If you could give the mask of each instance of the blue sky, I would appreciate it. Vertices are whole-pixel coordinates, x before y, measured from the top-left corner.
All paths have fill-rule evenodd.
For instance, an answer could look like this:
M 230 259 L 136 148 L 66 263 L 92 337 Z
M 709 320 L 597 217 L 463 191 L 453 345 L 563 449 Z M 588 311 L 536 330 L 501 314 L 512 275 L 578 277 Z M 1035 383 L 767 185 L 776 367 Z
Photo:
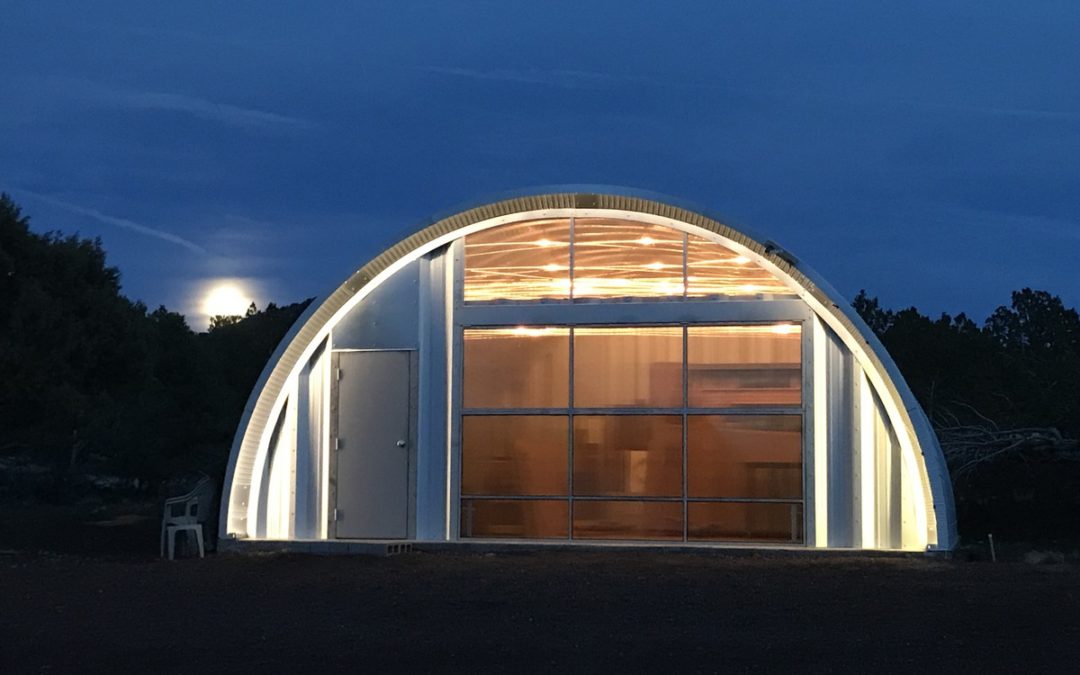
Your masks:
M 1046 289 L 1080 306 L 1080 93 L 1080 2 L 616 2 L 172 3 L 139 1 L 97 3 L 5 2 L 0 57 L 0 183 L 31 214 L 33 227 L 100 236 L 129 296 L 188 313 L 199 328 L 195 299 L 209 279 L 248 279 L 260 306 L 325 294 L 364 262 L 438 213 L 519 187 L 575 183 L 624 185 L 673 195 L 777 241 L 815 268 L 849 298 L 864 287 L 891 307 L 915 305 L 927 313 L 965 311 L 980 320 L 1022 286 Z

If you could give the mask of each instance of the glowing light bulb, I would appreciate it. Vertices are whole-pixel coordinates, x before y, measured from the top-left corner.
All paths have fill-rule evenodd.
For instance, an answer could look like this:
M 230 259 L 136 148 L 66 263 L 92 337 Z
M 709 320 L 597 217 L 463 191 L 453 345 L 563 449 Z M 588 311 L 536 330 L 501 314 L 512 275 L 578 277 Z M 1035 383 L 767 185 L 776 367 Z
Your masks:
M 789 324 L 778 324 L 770 327 L 770 331 L 773 333 L 783 335 L 792 334 L 798 331 L 797 325 Z
M 750 259 L 747 257 L 741 255 L 731 259 L 733 263 L 741 265 L 749 263 Z
M 513 329 L 512 334 L 519 336 L 536 337 L 544 335 L 548 333 L 550 329 L 548 328 L 531 328 L 523 326 L 519 326 Z
M 546 238 L 544 238 L 535 242 L 535 245 L 542 247 L 549 247 L 555 244 Z
M 739 290 L 745 293 L 753 293 L 758 291 L 759 287 L 754 284 L 745 284 L 739 286 Z
M 661 270 L 666 266 L 660 262 L 653 262 L 646 265 L 647 268 L 654 270 Z
M 543 270 L 550 272 L 554 272 L 559 271 L 566 268 L 554 263 L 550 263 L 543 266 Z
M 639 244 L 648 246 L 657 242 L 654 239 L 648 236 L 644 236 L 638 239 Z

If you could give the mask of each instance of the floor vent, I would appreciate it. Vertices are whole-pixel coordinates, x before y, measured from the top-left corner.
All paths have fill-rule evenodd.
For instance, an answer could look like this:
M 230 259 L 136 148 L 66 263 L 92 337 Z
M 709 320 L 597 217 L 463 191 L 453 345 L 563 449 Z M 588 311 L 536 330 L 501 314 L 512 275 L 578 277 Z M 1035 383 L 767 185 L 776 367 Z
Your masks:
M 387 555 L 395 555 L 407 553 L 412 553 L 412 545 L 407 543 L 402 544 L 391 544 L 387 545 Z

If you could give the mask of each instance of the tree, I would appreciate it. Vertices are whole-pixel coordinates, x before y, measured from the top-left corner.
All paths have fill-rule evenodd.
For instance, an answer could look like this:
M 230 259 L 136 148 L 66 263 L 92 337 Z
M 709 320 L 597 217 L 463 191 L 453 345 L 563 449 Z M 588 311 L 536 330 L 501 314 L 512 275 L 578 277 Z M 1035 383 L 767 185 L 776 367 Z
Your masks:
M 1044 352 L 1075 353 L 1080 351 L 1080 317 L 1075 309 L 1066 308 L 1061 299 L 1046 292 L 1025 288 L 1012 293 L 1011 307 L 999 306 L 986 322 L 986 331 L 1006 349 L 1016 352 Z
M 244 316 L 215 322 L 208 333 L 195 335 L 181 315 L 161 307 L 152 312 L 121 295 L 119 270 L 107 264 L 101 242 L 57 233 L 35 234 L 16 204 L 4 194 L 0 199 L 0 452 L 25 452 L 52 463 L 60 486 L 69 474 L 90 459 L 119 474 L 153 480 L 195 468 L 221 472 L 245 401 L 271 352 L 307 303 L 278 307 L 272 304 L 260 312 L 253 303 Z

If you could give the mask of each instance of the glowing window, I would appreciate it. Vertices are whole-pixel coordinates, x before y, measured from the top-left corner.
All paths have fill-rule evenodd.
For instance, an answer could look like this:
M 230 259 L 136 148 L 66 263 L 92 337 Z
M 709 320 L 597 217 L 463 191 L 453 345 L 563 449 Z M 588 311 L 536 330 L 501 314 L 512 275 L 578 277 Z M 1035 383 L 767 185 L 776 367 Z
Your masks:
M 674 415 L 611 415 L 607 416 L 574 416 L 574 490 L 576 495 L 607 496 L 680 497 L 682 492 L 682 417 Z
M 461 515 L 461 536 L 467 537 L 496 538 L 500 537 L 519 538 L 566 538 L 568 533 L 569 505 L 567 501 L 541 500 L 495 500 L 465 499 L 462 504 Z
M 688 331 L 687 350 L 688 398 L 690 407 L 711 408 L 755 406 L 792 406 L 801 404 L 801 326 L 797 324 L 781 324 L 761 325 L 690 327 Z
M 468 375 L 464 378 L 463 405 L 467 408 L 542 408 L 567 406 L 569 393 L 569 329 L 555 327 L 516 327 L 492 329 L 468 329 L 464 331 L 464 368 Z
M 623 407 L 676 407 L 682 403 L 682 362 L 683 358 L 682 327 L 642 327 L 603 328 L 579 327 L 574 330 L 574 376 L 575 406 L 580 408 Z
M 683 258 L 684 236 L 682 232 L 664 227 L 610 219 L 578 218 L 574 225 L 574 253 L 573 296 L 577 298 L 657 297 L 683 296 Z
M 497 227 L 469 235 L 465 239 L 465 261 L 464 300 L 468 302 L 502 300 L 568 299 L 570 290 L 570 223 L 568 219 L 530 221 Z
M 720 296 L 792 295 L 792 291 L 769 272 L 745 256 L 703 238 L 689 235 L 687 245 L 687 293 L 688 297 Z
M 690 498 L 801 499 L 803 495 L 802 450 L 802 417 L 797 415 L 689 415 L 688 420 L 688 454 L 687 489 Z
M 568 418 L 564 416 L 497 415 L 493 416 L 464 416 L 462 427 L 462 477 L 461 490 L 463 495 L 567 495 Z
M 769 541 L 798 543 L 803 541 L 803 505 L 799 503 L 712 502 L 708 503 L 689 503 L 687 537 L 691 541 L 705 540 L 722 541 Z
M 720 244 L 668 227 L 618 219 L 588 218 L 535 220 L 495 227 L 465 237 L 464 301 L 468 302 L 559 301 L 628 298 L 681 299 L 685 297 L 792 297 L 792 291 L 771 273 L 746 256 Z

